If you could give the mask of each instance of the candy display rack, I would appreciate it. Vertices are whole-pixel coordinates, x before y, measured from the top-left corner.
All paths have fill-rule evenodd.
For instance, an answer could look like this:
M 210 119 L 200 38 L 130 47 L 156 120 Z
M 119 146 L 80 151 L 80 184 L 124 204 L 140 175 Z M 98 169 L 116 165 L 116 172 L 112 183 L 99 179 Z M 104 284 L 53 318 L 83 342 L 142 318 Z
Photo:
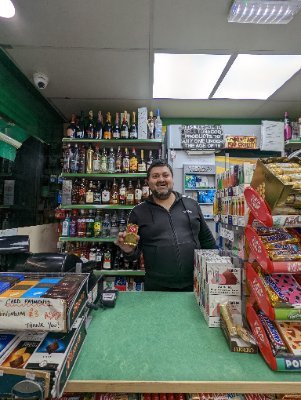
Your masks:
M 257 272 L 258 264 L 263 274 L 292 274 L 301 272 L 301 260 L 289 261 L 277 261 L 270 258 L 268 251 L 260 237 L 257 233 L 255 226 L 259 224 L 269 228 L 274 227 L 296 228 L 301 226 L 301 215 L 273 215 L 271 209 L 268 204 L 257 191 L 250 185 L 244 192 L 246 201 L 250 210 L 250 213 L 247 225 L 245 229 L 245 234 L 249 249 L 249 257 L 246 263 L 246 275 L 251 294 L 246 307 L 246 315 L 252 331 L 257 341 L 260 351 L 266 362 L 272 370 L 278 371 L 295 372 L 301 372 L 301 356 L 296 354 L 283 352 L 273 353 L 272 345 L 266 331 L 258 314 L 258 311 L 262 311 L 269 321 L 301 321 L 301 308 L 295 307 L 279 307 L 276 305 L 272 305 L 264 283 Z M 271 323 L 271 329 L 273 329 L 273 323 Z M 295 235 L 300 235 L 296 231 Z

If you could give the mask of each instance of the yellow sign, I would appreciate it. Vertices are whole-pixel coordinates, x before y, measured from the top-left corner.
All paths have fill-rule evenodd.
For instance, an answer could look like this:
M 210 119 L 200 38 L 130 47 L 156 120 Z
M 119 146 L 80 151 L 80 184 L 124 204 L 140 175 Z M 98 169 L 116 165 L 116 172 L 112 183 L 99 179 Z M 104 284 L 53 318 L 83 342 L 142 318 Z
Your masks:
M 256 137 L 254 136 L 226 136 L 225 139 L 225 146 L 226 148 L 245 149 L 256 149 L 257 147 Z

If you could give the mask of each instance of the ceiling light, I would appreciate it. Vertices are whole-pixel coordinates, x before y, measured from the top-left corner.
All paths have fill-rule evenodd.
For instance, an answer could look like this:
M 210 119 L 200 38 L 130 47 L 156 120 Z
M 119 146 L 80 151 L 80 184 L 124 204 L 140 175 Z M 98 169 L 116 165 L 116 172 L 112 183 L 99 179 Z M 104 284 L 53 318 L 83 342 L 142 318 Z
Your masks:
M 228 17 L 228 22 L 262 24 L 286 24 L 291 21 L 296 14 L 301 10 L 301 0 L 234 0 L 231 6 Z
M 238 55 L 212 97 L 213 98 L 244 99 L 258 99 L 265 100 L 270 96 L 289 79 L 301 68 L 301 55 L 259 55 L 241 54 Z
M 208 98 L 221 74 L 230 58 L 230 55 L 194 54 L 177 54 L 155 53 L 154 60 L 154 71 L 153 98 L 191 99 L 208 99 Z
M 0 3 L 0 17 L 8 18 L 12 18 L 15 14 L 15 8 L 11 0 L 1 0 Z

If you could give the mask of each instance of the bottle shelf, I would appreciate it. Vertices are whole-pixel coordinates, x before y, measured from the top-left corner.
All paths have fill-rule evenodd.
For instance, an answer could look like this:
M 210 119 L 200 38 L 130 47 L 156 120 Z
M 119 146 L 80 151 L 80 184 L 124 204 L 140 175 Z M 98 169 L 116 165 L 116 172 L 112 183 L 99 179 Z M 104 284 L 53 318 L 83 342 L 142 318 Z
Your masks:
M 94 274 L 97 276 L 145 276 L 145 271 L 143 270 L 114 270 L 110 269 L 112 270 L 94 270 Z
M 147 173 L 105 173 L 101 174 L 101 173 L 97 174 L 93 173 L 90 174 L 86 173 L 63 173 L 60 175 L 64 178 L 96 178 L 101 179 L 126 178 L 130 179 L 133 178 L 143 178 L 147 177 Z
M 78 204 L 72 204 L 68 205 L 61 205 L 61 208 L 64 209 L 70 210 L 73 209 L 87 209 L 85 210 L 94 209 L 102 209 L 121 210 L 128 210 L 133 208 L 135 206 L 133 205 L 119 205 L 103 204 L 99 205 L 91 204 L 82 204 L 84 205 Z
M 104 238 L 100 237 L 74 237 L 60 236 L 59 239 L 60 242 L 98 242 L 111 243 L 115 242 L 116 238 L 117 237 L 108 237 Z
M 91 144 L 102 144 L 104 148 L 106 144 L 108 148 L 109 147 L 116 147 L 120 145 L 125 146 L 123 147 L 132 146 L 136 148 L 142 148 L 147 145 L 147 148 L 158 148 L 158 144 L 162 144 L 163 143 L 162 139 L 106 139 L 89 139 L 63 138 L 62 141 L 64 143 L 79 143 L 86 144 L 84 143 Z

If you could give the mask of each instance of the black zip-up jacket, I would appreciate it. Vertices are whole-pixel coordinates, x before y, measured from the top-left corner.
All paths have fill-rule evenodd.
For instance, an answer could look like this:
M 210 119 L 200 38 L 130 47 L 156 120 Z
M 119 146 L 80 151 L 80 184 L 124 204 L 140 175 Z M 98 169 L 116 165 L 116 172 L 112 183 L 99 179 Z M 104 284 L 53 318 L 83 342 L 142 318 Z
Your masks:
M 173 192 L 176 197 L 175 201 L 169 211 L 154 202 L 151 196 L 145 201 L 134 207 L 129 216 L 129 222 L 139 225 L 138 233 L 140 237 L 139 245 L 134 254 L 130 255 L 130 259 L 138 256 L 139 251 L 143 250 L 146 275 L 144 280 L 151 285 L 158 285 L 163 287 L 176 288 L 184 288 L 193 284 L 194 249 L 204 248 L 205 249 L 211 249 L 216 248 L 216 244 L 212 234 L 205 221 L 198 203 L 194 200 L 187 197 L 183 197 L 179 192 Z

